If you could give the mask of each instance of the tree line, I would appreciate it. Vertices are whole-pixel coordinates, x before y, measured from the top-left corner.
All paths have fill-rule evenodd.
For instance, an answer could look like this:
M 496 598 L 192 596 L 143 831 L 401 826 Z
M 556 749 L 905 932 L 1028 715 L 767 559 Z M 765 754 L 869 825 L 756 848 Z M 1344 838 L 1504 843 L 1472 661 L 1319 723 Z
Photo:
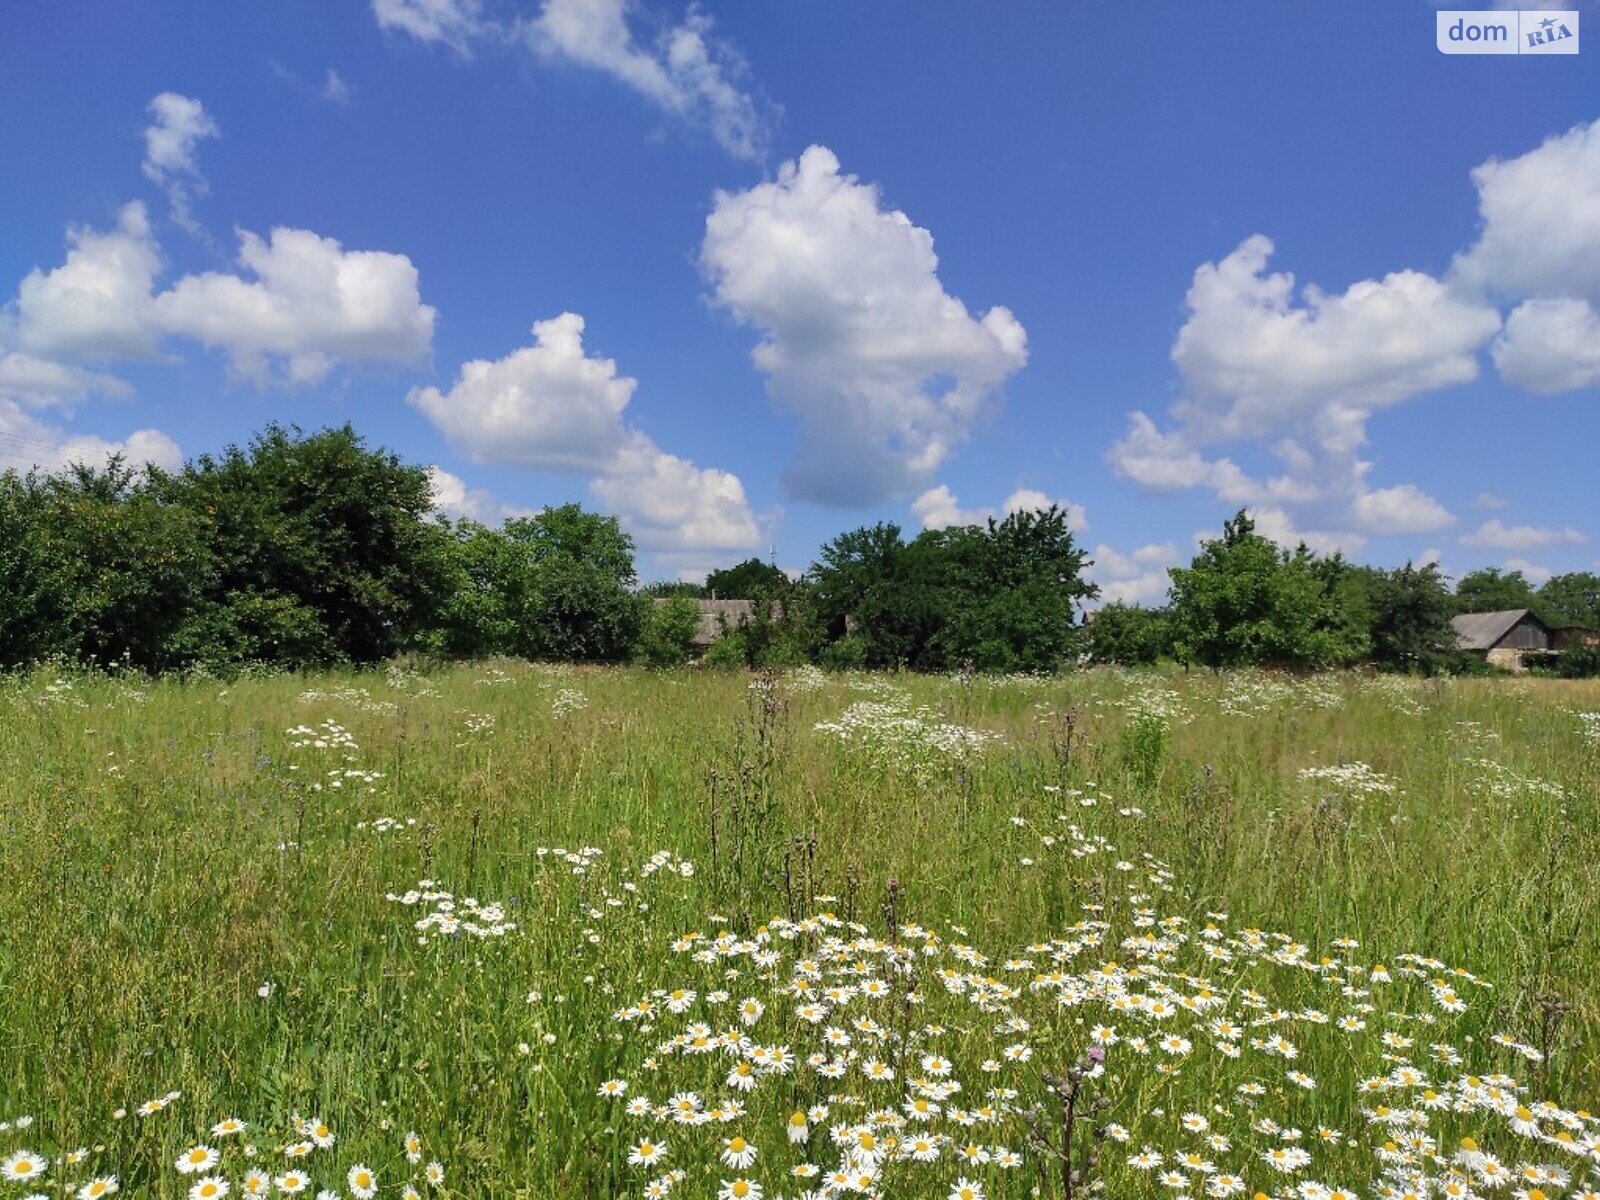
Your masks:
M 1480 571 L 1451 593 L 1434 567 L 1383 572 L 1272 545 L 1241 514 L 1174 579 L 1169 604 L 1160 610 L 1109 604 L 1085 627 L 1080 612 L 1099 594 L 1085 574 L 1090 562 L 1058 508 L 907 536 L 885 522 L 840 534 L 798 580 L 757 558 L 710 574 L 702 584 L 638 585 L 633 543 L 616 519 L 567 504 L 494 527 L 436 516 L 428 470 L 366 443 L 349 425 L 312 433 L 270 425 L 247 445 L 190 460 L 181 470 L 75 465 L 56 473 L 0 473 L 0 669 L 52 660 L 149 672 L 369 664 L 408 652 L 450 659 L 503 655 L 557 661 L 680 663 L 689 657 L 700 618 L 694 599 L 709 596 L 753 600 L 750 619 L 724 631 L 705 656 L 713 664 L 1048 672 L 1083 660 L 1323 667 L 1365 661 L 1408 672 L 1449 669 L 1447 621 L 1457 607 L 1542 607 L 1559 623 L 1600 624 L 1600 579 L 1562 575 L 1534 593 L 1520 575 Z

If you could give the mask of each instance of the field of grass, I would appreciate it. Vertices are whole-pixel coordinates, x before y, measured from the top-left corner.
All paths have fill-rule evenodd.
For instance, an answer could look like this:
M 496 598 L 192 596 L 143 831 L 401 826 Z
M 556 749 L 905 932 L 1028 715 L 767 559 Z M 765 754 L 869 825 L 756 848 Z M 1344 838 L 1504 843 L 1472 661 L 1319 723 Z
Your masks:
M 0 942 L 0 1196 L 161 1196 L 277 1193 L 494 1197 L 879 1195 L 889 1197 L 1063 1196 L 1592 1195 L 1599 1182 L 1600 1001 L 1600 715 L 1600 684 L 1092 672 L 1048 680 L 568 670 L 507 662 L 439 671 L 150 682 L 45 676 L 0 683 L 0 861 L 9 909 Z

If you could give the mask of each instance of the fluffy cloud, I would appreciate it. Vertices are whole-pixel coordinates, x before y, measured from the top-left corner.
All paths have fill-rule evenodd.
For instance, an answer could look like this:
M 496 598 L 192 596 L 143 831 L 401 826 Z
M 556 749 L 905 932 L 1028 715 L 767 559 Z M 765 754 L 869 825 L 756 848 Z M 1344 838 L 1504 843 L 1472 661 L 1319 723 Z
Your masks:
M 1511 160 L 1490 160 L 1473 171 L 1483 225 L 1479 239 L 1455 260 L 1455 276 L 1463 286 L 1495 296 L 1526 301 L 1514 310 L 1493 350 L 1496 366 L 1505 381 L 1533 392 L 1550 393 L 1588 387 L 1600 379 L 1600 124 L 1599 120 L 1550 138 L 1534 150 Z
M 535 515 L 535 510 L 501 503 L 486 489 L 472 488 L 462 479 L 435 464 L 428 468 L 434 511 L 442 515 L 457 519 L 468 519 L 488 524 L 496 524 L 508 518 Z
M 1473 170 L 1472 177 L 1477 189 L 1483 226 L 1477 242 L 1456 258 L 1455 273 L 1463 283 L 1508 298 L 1551 297 L 1585 298 L 1600 304 L 1600 120 L 1551 137 L 1531 152 L 1510 160 L 1489 160 Z
M 406 255 L 377 251 L 345 251 L 339 242 L 302 229 L 274 228 L 268 241 L 241 230 L 238 262 L 254 279 L 226 272 L 185 276 L 154 300 L 158 323 L 163 332 L 185 336 L 226 352 L 239 375 L 262 382 L 270 376 L 272 360 L 282 359 L 290 383 L 318 382 L 339 360 L 417 364 L 427 359 L 437 311 L 421 302 L 417 270 Z
M 68 229 L 69 251 L 63 264 L 48 272 L 35 269 L 22 281 L 8 322 L 16 347 L 41 356 L 63 356 L 101 362 L 156 358 L 160 332 L 153 319 L 152 290 L 162 263 L 143 203 L 124 205 L 113 230 L 102 232 L 77 226 Z
M 196 146 L 201 139 L 218 136 L 220 129 L 199 100 L 168 92 L 156 96 L 149 105 L 152 122 L 144 131 L 146 150 L 142 166 L 144 174 L 166 192 L 174 221 L 191 232 L 199 229 L 192 215 L 192 201 L 207 194 L 208 188 L 195 157 Z
M 170 471 L 182 466 L 182 455 L 179 447 L 166 433 L 150 428 L 135 431 L 122 440 L 109 440 L 93 435 L 72 433 L 57 426 L 47 424 L 28 414 L 14 401 L 0 397 L 0 471 L 11 469 L 24 473 L 36 468 L 47 473 L 58 471 L 74 463 L 101 466 L 113 455 L 120 454 L 127 464 L 137 469 L 150 462 Z
M 113 231 L 70 230 L 67 260 L 49 273 L 35 269 L 22 281 L 8 326 L 16 348 L 44 358 L 108 361 L 156 358 L 165 338 L 187 338 L 224 351 L 239 376 L 266 383 L 278 363 L 288 383 L 319 381 L 339 361 L 371 361 L 413 364 L 427 360 L 436 310 L 421 303 L 416 269 L 405 255 L 374 251 L 345 251 L 338 241 L 303 230 L 276 228 L 267 240 L 242 230 L 238 262 L 246 274 L 211 272 L 181 277 L 167 291 L 154 291 L 162 260 L 143 205 L 126 205 Z
M 883 207 L 877 188 L 840 173 L 840 162 L 830 150 L 815 145 L 780 169 L 776 180 L 736 193 L 718 192 L 700 255 L 716 303 L 763 333 L 753 357 L 777 403 L 800 420 L 800 448 L 785 480 L 793 495 L 821 503 L 855 507 L 910 493 L 924 483 L 975 424 L 1001 384 L 1027 361 L 1026 332 L 1009 310 L 997 306 L 975 319 L 961 301 L 943 290 L 931 234 L 900 212 Z
M 1494 308 L 1418 271 L 1402 271 L 1356 283 L 1334 295 L 1309 284 L 1297 292 L 1293 275 L 1267 272 L 1273 243 L 1256 234 L 1219 262 L 1201 265 L 1186 298 L 1189 315 L 1171 351 L 1185 388 L 1173 410 L 1174 426 L 1165 432 L 1141 411 L 1131 414 L 1128 432 L 1108 452 L 1117 472 L 1155 490 L 1206 486 L 1229 504 L 1264 506 L 1298 536 L 1282 506 L 1316 506 L 1324 518 L 1376 532 L 1412 532 L 1441 528 L 1452 520 L 1440 504 L 1411 484 L 1373 490 L 1365 483 L 1371 464 L 1359 458 L 1370 414 L 1421 393 L 1476 378 L 1478 350 L 1501 326 Z M 1210 444 L 1239 441 L 1259 443 L 1282 463 L 1282 473 L 1265 480 L 1252 477 L 1228 457 L 1212 458 L 1203 451 Z M 1358 533 L 1318 532 L 1306 536 L 1323 544 L 1356 545 Z
M 1477 507 L 1489 509 L 1498 509 L 1507 507 L 1508 501 L 1499 495 L 1486 491 L 1478 494 L 1474 501 Z
M 636 380 L 619 376 L 613 359 L 585 355 L 582 343 L 585 320 L 577 314 L 566 313 L 533 326 L 534 343 L 497 360 L 474 360 L 462 365 L 456 384 L 446 393 L 432 387 L 414 389 L 408 399 L 454 442 L 478 461 L 554 470 L 597 471 L 619 458 L 625 436 L 621 417 L 635 390 Z
M 1578 544 L 1587 540 L 1582 532 L 1572 527 L 1556 528 L 1529 526 L 1508 526 L 1497 519 L 1491 519 L 1477 529 L 1462 535 L 1460 540 L 1463 545 L 1517 550 L 1557 544 Z
M 745 71 L 742 63 L 728 47 L 714 43 L 712 19 L 692 7 L 681 23 L 663 29 L 649 46 L 638 42 L 628 24 L 629 0 L 546 0 L 539 16 L 519 27 L 528 44 L 545 59 L 570 62 L 604 72 L 640 94 L 674 117 L 706 125 L 725 151 L 740 159 L 757 160 L 763 156 L 768 138 L 768 121 L 763 106 L 739 85 Z
M 620 515 L 625 526 L 643 548 L 658 551 L 721 552 L 757 549 L 762 543 L 761 531 L 738 476 L 716 468 L 699 468 L 689 461 L 663 451 L 645 435 L 634 430 L 617 461 L 590 483 L 593 494 Z
M 991 518 L 1001 518 L 1017 512 L 1043 512 L 1056 505 L 1066 514 L 1068 528 L 1078 534 L 1089 528 L 1085 507 L 1065 500 L 1054 499 L 1037 490 L 1020 488 L 1008 496 L 998 511 L 990 506 L 964 510 L 948 485 L 941 484 L 918 495 L 911 505 L 911 511 L 920 521 L 924 530 L 971 525 L 983 525 Z
M 1438 531 L 1454 523 L 1454 517 L 1434 499 L 1413 485 L 1405 484 L 1392 487 L 1361 492 L 1352 505 L 1353 516 L 1358 526 L 1367 532 L 1383 534 L 1421 533 Z
M 761 545 L 761 531 L 738 476 L 715 468 L 703 468 L 662 450 L 649 436 L 625 423 L 624 412 L 637 386 L 635 379 L 619 375 L 614 360 L 586 353 L 582 341 L 585 323 L 579 314 L 566 313 L 533 326 L 534 343 L 497 360 L 466 362 L 448 393 L 433 387 L 412 389 L 407 400 L 477 461 L 587 474 L 595 497 L 615 511 L 643 549 L 695 553 L 753 549 Z
M 1527 300 L 1512 312 L 1493 348 L 1493 359 L 1502 378 L 1514 385 L 1539 394 L 1577 390 L 1600 382 L 1600 314 L 1587 300 L 1573 298 Z
M 1105 544 L 1097 545 L 1093 552 L 1093 564 L 1088 575 L 1100 588 L 1100 603 L 1152 604 L 1163 600 L 1170 584 L 1168 569 L 1180 562 L 1177 549 L 1173 543 L 1145 544 L 1129 554 L 1124 554 Z
M 1351 555 L 1358 553 L 1365 545 L 1367 539 L 1358 533 L 1348 531 L 1309 529 L 1301 528 L 1286 511 L 1275 508 L 1251 508 L 1246 512 L 1255 524 L 1256 532 L 1286 550 L 1293 550 L 1303 543 L 1314 553 L 1325 555 L 1340 553 Z
M 1199 267 L 1186 300 L 1190 313 L 1172 352 L 1187 389 L 1177 414 L 1207 437 L 1248 438 L 1277 434 L 1288 423 L 1302 424 L 1323 444 L 1342 449 L 1361 443 L 1366 414 L 1426 391 L 1471 380 L 1477 376 L 1476 350 L 1499 329 L 1499 315 L 1487 305 L 1459 297 L 1440 281 L 1417 271 L 1392 272 L 1381 280 L 1361 280 L 1335 295 L 1307 285 L 1298 304 L 1292 274 L 1265 272 L 1274 244 L 1256 234 L 1219 262 Z
M 470 57 L 472 41 L 489 29 L 483 19 L 479 0 L 372 0 L 373 12 L 380 29 L 402 32 L 424 42 L 440 43 L 448 46 L 463 57 Z
M 134 393 L 127 383 L 111 375 L 36 357 L 22 352 L 0 353 L 0 398 L 28 408 L 68 407 L 95 394 L 127 399 Z

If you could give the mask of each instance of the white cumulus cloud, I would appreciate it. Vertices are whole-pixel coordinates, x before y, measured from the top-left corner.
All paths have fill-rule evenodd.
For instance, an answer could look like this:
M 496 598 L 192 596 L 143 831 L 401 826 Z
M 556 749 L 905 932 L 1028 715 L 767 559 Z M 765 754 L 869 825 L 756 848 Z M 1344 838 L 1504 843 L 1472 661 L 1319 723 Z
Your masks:
M 625 422 L 624 415 L 638 381 L 619 374 L 614 360 L 586 352 L 582 340 L 586 322 L 579 314 L 565 313 L 533 325 L 534 342 L 498 360 L 475 360 L 464 364 L 449 392 L 435 387 L 413 388 L 407 400 L 476 461 L 586 474 L 594 496 L 615 512 L 643 549 L 666 552 L 703 553 L 753 549 L 761 544 L 761 529 L 738 476 L 716 468 L 704 468 L 661 449 L 649 436 Z
M 1099 603 L 1157 604 L 1164 600 L 1170 585 L 1168 570 L 1180 562 L 1177 546 L 1170 542 L 1144 545 L 1129 553 L 1123 553 L 1103 543 L 1094 548 L 1089 576 L 1100 588 Z
M 956 496 L 947 485 L 941 484 L 920 494 L 911 503 L 911 511 L 925 530 L 943 529 L 954 526 L 983 525 L 991 518 L 1000 519 L 1018 512 L 1043 512 L 1054 506 L 1060 508 L 1066 517 L 1067 526 L 1073 533 L 1082 533 L 1089 528 L 1085 506 L 1062 499 L 1055 499 L 1036 489 L 1018 488 L 1009 495 L 999 508 L 985 507 L 966 509 L 961 507 Z
M 1524 525 L 1509 527 L 1498 519 L 1491 519 L 1474 530 L 1462 535 L 1460 540 L 1463 545 L 1518 550 L 1558 544 L 1579 544 L 1587 540 L 1582 532 L 1570 526 L 1559 528 Z
M 139 470 L 149 462 L 168 470 L 176 470 L 182 466 L 182 453 L 177 443 L 162 431 L 152 428 L 138 429 L 119 441 L 72 431 L 33 418 L 12 400 L 0 396 L 0 471 L 15 470 L 24 474 L 33 469 L 52 474 L 74 463 L 97 467 L 102 466 L 114 455 L 121 455 L 126 465 Z
M 199 229 L 192 215 L 192 201 L 207 194 L 208 184 L 196 161 L 196 148 L 201 139 L 219 136 L 219 127 L 200 101 L 171 92 L 156 95 L 149 105 L 152 122 L 144 131 L 146 150 L 142 166 L 144 174 L 166 192 L 174 221 L 191 232 Z
M 415 388 L 408 399 L 449 438 L 478 461 L 545 469 L 595 472 L 618 459 L 626 436 L 621 417 L 637 386 L 635 380 L 618 374 L 614 360 L 585 354 L 582 342 L 585 320 L 572 312 L 533 325 L 534 343 L 497 360 L 473 360 L 462 365 L 456 383 L 445 393 L 435 387 Z
M 796 161 L 783 164 L 776 179 L 740 192 L 717 193 L 700 255 L 716 303 L 763 334 L 752 356 L 777 403 L 800 421 L 800 447 L 785 480 L 793 495 L 821 503 L 856 507 L 909 493 L 922 486 L 970 431 L 1005 380 L 1027 362 L 1026 331 L 1006 307 L 995 306 L 977 318 L 939 282 L 932 234 L 883 204 L 877 188 L 841 173 L 839 159 L 824 146 L 812 146 Z
M 1543 298 L 1525 301 L 1510 314 L 1503 332 L 1493 346 L 1493 357 L 1501 378 L 1514 385 L 1536 393 L 1566 392 L 1600 383 L 1600 314 L 1587 300 L 1572 298 Z
M 499 502 L 487 489 L 473 488 L 463 479 L 434 464 L 427 469 L 432 493 L 433 508 L 436 513 L 456 519 L 468 519 L 491 525 L 497 524 L 510 517 L 535 516 L 535 510 Z
M 1184 386 L 1165 431 L 1143 412 L 1131 413 L 1128 431 L 1107 453 L 1117 472 L 1155 490 L 1206 486 L 1227 503 L 1258 506 L 1279 516 L 1268 520 L 1298 534 L 1284 507 L 1314 507 L 1325 521 L 1381 533 L 1439 529 L 1451 521 L 1443 506 L 1410 483 L 1372 490 L 1366 482 L 1372 465 L 1360 457 L 1370 414 L 1428 391 L 1471 380 L 1478 373 L 1477 352 L 1501 326 L 1496 309 L 1418 271 L 1401 271 L 1354 283 L 1338 294 L 1310 285 L 1298 289 L 1292 274 L 1268 272 L 1273 242 L 1256 234 L 1218 262 L 1200 266 L 1186 299 L 1189 314 L 1171 352 Z M 1282 472 L 1264 480 L 1248 474 L 1230 457 L 1207 454 L 1209 446 L 1254 442 L 1278 460 Z M 1306 535 L 1323 545 L 1355 545 L 1360 535 L 1334 529 Z
M 36 269 L 23 279 L 5 325 L 14 348 L 44 359 L 100 362 L 157 359 L 165 339 L 188 339 L 225 351 L 236 374 L 262 384 L 273 377 L 275 366 L 289 383 L 314 383 L 340 362 L 421 363 L 429 354 L 436 310 L 421 303 L 417 270 L 406 256 L 387 252 L 346 250 L 336 240 L 303 230 L 276 227 L 267 241 L 248 231 L 240 231 L 239 272 L 211 272 L 182 276 L 163 292 L 154 289 L 162 261 L 144 206 L 135 202 L 122 208 L 116 227 L 108 232 L 69 229 L 71 248 L 64 263 L 48 272 Z

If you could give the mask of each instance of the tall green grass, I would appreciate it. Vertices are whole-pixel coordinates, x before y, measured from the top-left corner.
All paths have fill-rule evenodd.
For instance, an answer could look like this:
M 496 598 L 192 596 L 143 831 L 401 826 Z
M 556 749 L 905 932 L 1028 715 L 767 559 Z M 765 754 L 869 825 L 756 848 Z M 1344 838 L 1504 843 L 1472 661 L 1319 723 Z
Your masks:
M 1080 917 L 1085 878 L 1045 862 L 1013 818 L 1048 824 L 1075 787 L 1109 797 L 1084 822 L 1136 805 L 1146 816 L 1120 825 L 1119 848 L 1170 863 L 1185 910 L 1293 933 L 1315 945 L 1353 937 L 1379 957 L 1414 950 L 1497 983 L 1485 1024 L 1550 1050 L 1537 1087 L 1573 1107 L 1600 1108 L 1600 753 L 1573 712 L 1600 710 L 1600 684 L 1522 680 L 1404 683 L 1351 677 L 1281 685 L 1246 676 L 1153 676 L 1092 672 L 1043 681 L 903 677 L 864 682 L 1004 740 L 958 764 L 877 766 L 813 728 L 870 695 L 854 677 L 765 693 L 745 674 L 542 669 L 509 662 L 430 673 L 143 681 L 39 676 L 0 685 L 0 870 L 8 912 L 0 937 L 0 1119 L 33 1114 L 40 1146 L 108 1145 L 126 1183 L 154 1196 L 184 1194 L 159 1168 L 226 1113 L 257 1120 L 317 1112 L 341 1132 L 340 1153 L 376 1161 L 401 1130 L 418 1128 L 458 1195 L 545 1197 L 626 1191 L 611 1111 L 594 1093 L 620 1060 L 612 1012 L 662 976 L 662 938 L 705 926 L 712 910 L 746 928 L 831 895 L 838 910 L 880 925 L 885 910 L 929 925 L 961 925 L 987 944 L 1027 944 Z M 651 881 L 648 907 L 585 921 L 575 897 L 601 888 L 538 850 L 591 845 L 632 868 L 661 848 L 694 861 L 695 878 Z M 413 910 L 385 899 L 422 881 L 508 906 L 520 932 L 502 940 L 416 944 Z M 1394 794 L 1355 795 L 1299 777 L 1302 769 L 1355 762 L 1395 780 Z M 332 719 L 351 732 L 357 751 L 294 749 L 288 729 Z M 113 1113 L 174 1089 L 184 1097 L 155 1134 Z M 330 787 L 329 769 L 382 771 L 381 781 Z M 1154 687 L 1176 698 L 1167 716 L 1139 715 Z M 1219 701 L 1250 693 L 1258 711 L 1232 716 Z M 1306 1068 L 1331 1079 L 1347 1068 L 1330 1060 Z

